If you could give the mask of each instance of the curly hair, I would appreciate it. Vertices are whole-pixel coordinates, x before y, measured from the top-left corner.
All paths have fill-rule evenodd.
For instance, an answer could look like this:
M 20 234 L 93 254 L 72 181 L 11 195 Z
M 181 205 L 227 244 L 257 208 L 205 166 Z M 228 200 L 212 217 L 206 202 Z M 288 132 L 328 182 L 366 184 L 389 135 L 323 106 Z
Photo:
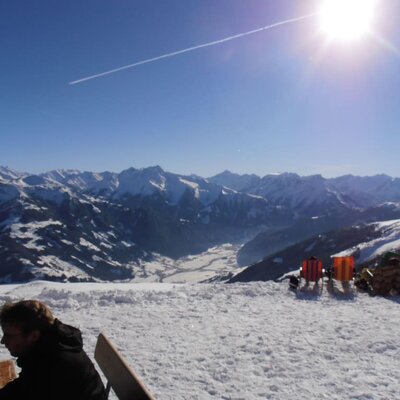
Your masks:
M 0 311 L 0 324 L 11 324 L 15 325 L 25 333 L 29 333 L 35 330 L 42 332 L 46 331 L 54 322 L 54 317 L 49 307 L 37 300 L 24 300 L 13 303 L 8 303 L 4 304 Z

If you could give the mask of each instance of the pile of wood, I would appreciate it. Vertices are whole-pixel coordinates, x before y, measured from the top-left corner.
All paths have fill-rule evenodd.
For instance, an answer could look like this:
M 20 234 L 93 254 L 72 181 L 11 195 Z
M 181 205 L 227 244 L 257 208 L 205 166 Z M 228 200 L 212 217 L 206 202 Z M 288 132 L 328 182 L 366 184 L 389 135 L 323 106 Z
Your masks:
M 369 280 L 370 285 L 376 294 L 381 295 L 400 294 L 400 266 L 394 266 L 390 265 L 370 270 L 373 276 Z

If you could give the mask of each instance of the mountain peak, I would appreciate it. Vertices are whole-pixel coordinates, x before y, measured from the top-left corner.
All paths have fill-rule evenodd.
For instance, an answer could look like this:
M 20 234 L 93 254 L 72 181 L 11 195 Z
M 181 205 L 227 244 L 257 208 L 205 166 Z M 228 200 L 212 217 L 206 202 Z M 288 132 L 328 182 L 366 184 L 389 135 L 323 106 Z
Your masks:
M 4 179 L 5 180 L 12 180 L 17 179 L 23 176 L 28 175 L 27 173 L 17 171 L 8 167 L 9 166 L 0 166 L 0 178 Z
M 241 174 L 233 173 L 228 170 L 224 170 L 223 172 L 216 175 L 207 179 L 210 182 L 218 185 L 223 186 L 239 191 L 245 191 L 253 186 L 257 185 L 261 178 L 254 174 L 248 175 L 250 174 L 239 175 Z
M 150 173 L 160 174 L 164 174 L 166 172 L 158 165 L 154 165 L 156 166 L 150 166 L 142 169 L 142 171 Z

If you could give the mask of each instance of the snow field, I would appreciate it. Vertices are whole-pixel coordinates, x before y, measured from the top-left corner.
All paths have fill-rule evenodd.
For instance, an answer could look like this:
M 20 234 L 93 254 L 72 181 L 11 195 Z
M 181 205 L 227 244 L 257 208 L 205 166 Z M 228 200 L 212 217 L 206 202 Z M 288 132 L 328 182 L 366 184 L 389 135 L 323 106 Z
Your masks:
M 321 296 L 309 293 L 292 293 L 287 290 L 287 283 L 211 284 L 66 284 L 42 282 L 35 282 L 25 285 L 0 285 L 0 302 L 29 298 L 36 298 L 48 304 L 56 316 L 64 322 L 80 327 L 83 333 L 86 351 L 92 357 L 97 336 L 101 330 L 106 333 L 158 399 L 168 400 L 199 399 L 249 400 L 258 399 L 339 399 L 398 399 L 400 384 L 400 372 L 399 297 L 388 299 L 360 294 L 343 296 L 337 291 L 324 290 Z M 9 358 L 7 351 L 1 347 L 0 358 Z
M 231 273 L 239 273 L 243 268 L 239 268 L 236 261 L 237 253 L 240 245 L 227 243 L 222 245 L 211 248 L 204 252 L 196 255 L 191 255 L 177 259 L 177 260 L 155 254 L 154 260 L 149 262 L 142 262 L 139 269 L 134 268 L 135 274 L 135 279 L 131 282 L 152 282 L 175 283 L 200 282 L 218 276 L 225 276 Z

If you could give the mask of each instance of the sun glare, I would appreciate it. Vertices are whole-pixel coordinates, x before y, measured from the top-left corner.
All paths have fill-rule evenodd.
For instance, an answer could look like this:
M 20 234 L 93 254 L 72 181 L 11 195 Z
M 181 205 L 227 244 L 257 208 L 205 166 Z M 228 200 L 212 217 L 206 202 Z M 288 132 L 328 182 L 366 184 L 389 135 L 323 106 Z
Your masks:
M 371 30 L 372 23 L 375 11 L 376 0 L 323 0 L 320 12 L 320 26 L 323 33 L 331 40 L 348 41 L 359 39 Z

